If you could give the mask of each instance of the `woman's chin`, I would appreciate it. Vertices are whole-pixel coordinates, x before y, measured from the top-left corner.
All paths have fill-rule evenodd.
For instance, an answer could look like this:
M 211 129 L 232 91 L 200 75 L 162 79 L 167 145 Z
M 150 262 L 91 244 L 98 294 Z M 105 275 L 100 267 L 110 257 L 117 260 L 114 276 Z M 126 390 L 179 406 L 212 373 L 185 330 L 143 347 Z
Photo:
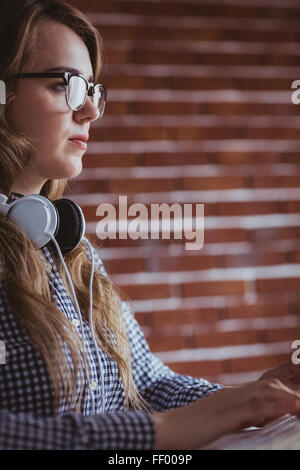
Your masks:
M 55 174 L 51 173 L 53 174 L 47 176 L 47 181 L 48 179 L 55 180 L 63 180 L 74 179 L 78 176 L 79 176 L 82 170 L 83 169 L 77 170 L 79 169 L 72 171 L 56 172 Z
M 82 161 L 77 158 L 76 160 L 74 159 L 71 164 L 66 167 L 62 170 L 62 174 L 60 178 L 63 179 L 75 178 L 80 175 L 80 174 L 82 171 Z

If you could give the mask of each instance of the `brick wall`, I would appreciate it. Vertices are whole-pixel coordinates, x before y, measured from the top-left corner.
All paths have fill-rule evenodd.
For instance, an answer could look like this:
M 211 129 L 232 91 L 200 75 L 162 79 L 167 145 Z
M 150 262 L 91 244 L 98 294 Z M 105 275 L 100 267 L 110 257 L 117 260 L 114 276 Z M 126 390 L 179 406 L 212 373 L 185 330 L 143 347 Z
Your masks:
M 71 186 L 71 197 L 82 206 L 88 222 L 87 227 L 112 278 L 132 298 L 137 318 L 153 351 L 176 371 L 228 383 L 235 383 L 255 379 L 262 371 L 290 358 L 292 341 L 300 338 L 300 242 L 300 160 L 300 107 L 291 103 L 291 82 L 300 78 L 300 3 L 296 0 L 192 0 L 104 1 L 88 0 L 71 2 L 82 8 L 97 25 L 104 41 L 108 62 L 101 80 L 108 86 L 108 101 L 105 116 L 93 126 L 88 151 L 84 158 L 84 170 Z M 186 251 L 183 240 L 98 240 L 95 234 L 97 206 L 105 201 L 117 205 L 119 195 L 128 195 L 128 205 L 137 201 L 150 207 L 150 203 L 205 203 L 205 242 L 202 250 Z

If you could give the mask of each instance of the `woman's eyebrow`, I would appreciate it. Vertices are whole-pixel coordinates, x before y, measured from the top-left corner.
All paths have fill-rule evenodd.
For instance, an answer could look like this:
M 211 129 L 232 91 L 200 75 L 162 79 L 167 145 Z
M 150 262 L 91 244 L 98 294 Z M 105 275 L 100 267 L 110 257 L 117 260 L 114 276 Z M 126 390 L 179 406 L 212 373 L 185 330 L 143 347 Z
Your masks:
M 46 70 L 45 69 L 45 73 L 52 72 L 61 72 L 59 71 L 66 72 L 70 72 L 79 74 L 84 75 L 77 69 L 71 68 L 69 67 L 59 66 L 57 67 L 53 67 Z M 88 80 L 90 82 L 94 81 L 93 80 L 93 76 L 90 76 Z

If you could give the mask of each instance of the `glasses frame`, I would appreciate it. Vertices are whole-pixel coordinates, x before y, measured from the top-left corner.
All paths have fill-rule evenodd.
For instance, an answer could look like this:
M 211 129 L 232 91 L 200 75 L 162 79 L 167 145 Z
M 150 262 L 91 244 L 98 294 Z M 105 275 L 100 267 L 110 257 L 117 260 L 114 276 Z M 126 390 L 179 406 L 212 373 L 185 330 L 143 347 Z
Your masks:
M 107 91 L 106 87 L 102 84 L 94 84 L 88 81 L 85 77 L 80 74 L 73 72 L 64 72 L 42 73 L 35 72 L 37 73 L 22 73 L 16 74 L 16 77 L 21 78 L 60 78 L 64 80 L 65 90 L 65 96 L 67 104 L 72 111 L 79 111 L 85 104 L 88 96 L 94 96 L 96 86 L 99 87 L 104 97 L 102 109 L 98 108 L 100 112 L 99 120 L 104 114 L 105 105 L 107 100 Z M 85 99 L 83 103 L 80 107 L 76 109 L 72 108 L 68 101 L 67 93 L 67 89 L 70 80 L 72 76 L 77 76 L 82 78 L 86 85 L 86 95 Z

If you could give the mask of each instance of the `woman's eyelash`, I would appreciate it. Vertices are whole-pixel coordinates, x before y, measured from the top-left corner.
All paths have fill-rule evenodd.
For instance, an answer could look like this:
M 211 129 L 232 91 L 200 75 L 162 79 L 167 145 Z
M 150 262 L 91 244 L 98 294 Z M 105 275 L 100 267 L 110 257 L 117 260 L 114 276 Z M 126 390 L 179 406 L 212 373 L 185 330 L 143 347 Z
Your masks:
M 53 88 L 63 90 L 61 89 L 65 89 L 65 85 L 66 86 L 64 82 L 60 82 L 62 83 L 58 83 L 53 86 Z

